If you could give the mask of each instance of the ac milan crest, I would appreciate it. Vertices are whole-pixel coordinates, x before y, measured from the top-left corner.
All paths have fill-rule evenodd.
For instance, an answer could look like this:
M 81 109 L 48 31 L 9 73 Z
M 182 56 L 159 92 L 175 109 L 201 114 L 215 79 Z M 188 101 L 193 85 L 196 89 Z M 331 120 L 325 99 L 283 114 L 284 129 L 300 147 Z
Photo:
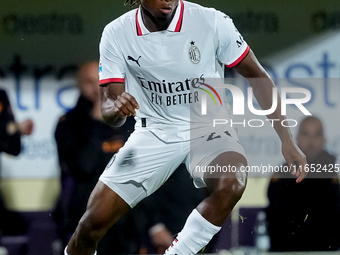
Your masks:
M 191 45 L 189 49 L 189 55 L 190 59 L 194 64 L 198 64 L 200 62 L 201 58 L 201 54 L 197 46 L 195 46 L 195 42 L 193 41 L 190 42 Z

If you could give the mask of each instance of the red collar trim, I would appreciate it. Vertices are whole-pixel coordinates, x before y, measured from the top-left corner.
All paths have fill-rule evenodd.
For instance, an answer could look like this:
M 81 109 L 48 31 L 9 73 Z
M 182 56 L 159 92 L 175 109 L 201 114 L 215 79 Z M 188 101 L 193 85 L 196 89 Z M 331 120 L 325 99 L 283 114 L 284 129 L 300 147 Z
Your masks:
M 136 23 L 137 35 L 139 36 L 143 35 L 139 22 L 138 17 L 139 7 L 136 12 Z
M 183 1 L 181 0 L 179 1 L 180 7 L 180 14 L 177 23 L 173 32 L 180 32 L 181 30 L 182 25 L 183 21 L 184 5 Z M 138 36 L 142 36 L 143 34 L 143 30 L 142 30 L 140 22 L 138 18 L 140 9 L 140 7 L 139 7 L 136 12 L 136 31 Z M 171 24 L 171 22 L 169 26 L 170 28 Z
M 184 9 L 184 5 L 183 1 L 180 0 L 181 7 L 181 11 L 180 16 L 178 21 L 174 32 L 180 32 L 182 26 L 183 18 Z

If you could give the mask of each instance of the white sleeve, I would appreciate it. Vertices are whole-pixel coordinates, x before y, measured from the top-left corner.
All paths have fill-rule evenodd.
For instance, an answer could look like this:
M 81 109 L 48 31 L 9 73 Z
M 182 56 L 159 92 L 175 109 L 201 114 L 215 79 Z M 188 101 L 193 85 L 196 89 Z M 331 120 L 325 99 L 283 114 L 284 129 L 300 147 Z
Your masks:
M 216 52 L 218 60 L 225 65 L 230 68 L 236 65 L 247 55 L 249 51 L 249 47 L 233 23 L 232 19 L 227 15 L 217 10 L 215 18 L 215 34 L 217 41 L 217 48 Z
M 101 85 L 112 82 L 124 82 L 125 74 L 125 63 L 124 58 L 116 42 L 114 37 L 115 35 L 113 29 L 107 26 L 106 26 L 102 34 L 102 35 L 99 47 L 100 56 L 99 75 L 99 84 Z

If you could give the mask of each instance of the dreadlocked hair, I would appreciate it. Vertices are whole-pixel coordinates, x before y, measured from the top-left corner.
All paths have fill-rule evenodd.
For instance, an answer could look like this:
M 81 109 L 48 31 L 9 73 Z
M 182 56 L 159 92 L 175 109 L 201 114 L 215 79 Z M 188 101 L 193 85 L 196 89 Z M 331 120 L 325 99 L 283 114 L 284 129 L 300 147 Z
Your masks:
M 125 6 L 128 5 L 131 7 L 135 6 L 135 5 L 139 4 L 140 0 L 125 0 L 124 6 L 125 4 Z

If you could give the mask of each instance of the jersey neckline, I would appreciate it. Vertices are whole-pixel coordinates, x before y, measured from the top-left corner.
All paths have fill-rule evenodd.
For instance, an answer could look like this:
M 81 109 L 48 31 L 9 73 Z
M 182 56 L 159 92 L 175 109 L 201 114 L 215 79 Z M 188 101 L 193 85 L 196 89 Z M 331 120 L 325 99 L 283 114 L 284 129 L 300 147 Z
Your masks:
M 170 24 L 167 29 L 167 31 L 174 32 L 180 32 L 181 30 L 183 19 L 184 8 L 184 4 L 182 0 L 180 0 L 178 6 L 177 6 L 175 14 Z M 146 35 L 151 33 L 146 27 L 142 19 L 141 12 L 141 6 L 139 6 L 139 7 L 136 11 L 136 31 L 138 36 L 141 36 Z

